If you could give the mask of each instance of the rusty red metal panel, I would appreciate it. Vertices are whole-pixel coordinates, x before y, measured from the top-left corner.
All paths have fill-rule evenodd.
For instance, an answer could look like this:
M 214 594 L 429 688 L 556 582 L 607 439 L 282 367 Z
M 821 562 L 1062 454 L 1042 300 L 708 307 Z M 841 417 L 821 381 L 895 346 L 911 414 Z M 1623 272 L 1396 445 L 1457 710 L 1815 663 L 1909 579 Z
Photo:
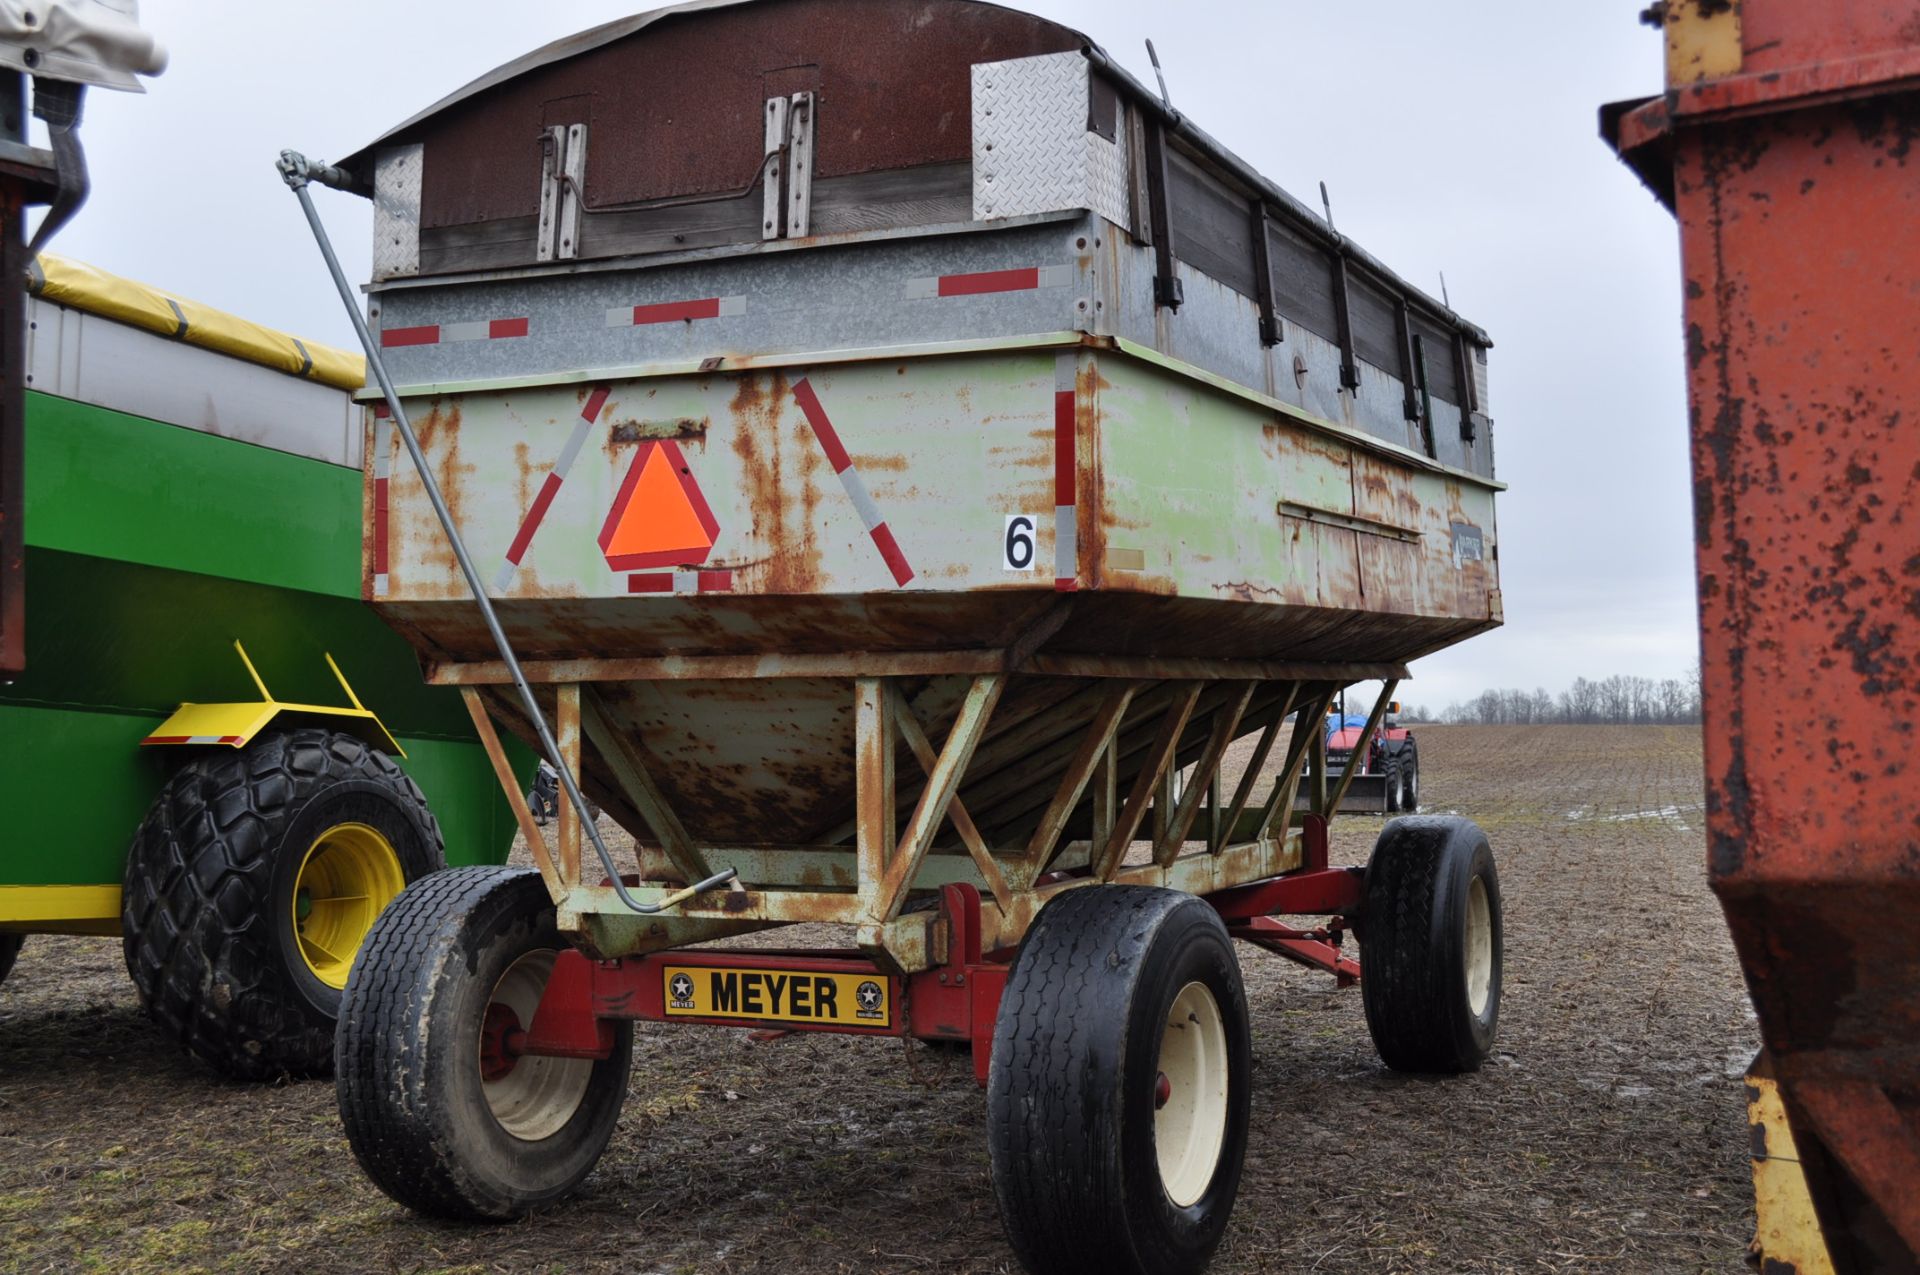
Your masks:
M 528 73 L 446 110 L 395 141 L 426 142 L 421 225 L 431 229 L 537 215 L 544 126 L 589 122 L 586 199 L 594 210 L 661 200 L 732 197 L 754 188 L 763 158 L 763 104 L 768 96 L 811 90 L 818 94 L 817 180 L 970 159 L 972 64 L 1079 48 L 1082 37 L 1056 24 L 989 4 L 934 0 L 782 0 L 669 17 L 626 38 Z
M 1915 338 L 1920 282 L 1920 4 L 1749 0 L 1736 6 L 1739 48 L 1722 47 L 1726 73 L 1686 84 L 1610 126 L 1625 151 L 1672 155 L 1671 194 L 1682 231 L 1702 636 L 1710 866 L 1788 1105 L 1830 1248 L 1863 1269 L 1912 1269 L 1920 1252 L 1920 1198 L 1909 1172 L 1920 1160 L 1920 674 L 1920 505 L 1920 349 Z

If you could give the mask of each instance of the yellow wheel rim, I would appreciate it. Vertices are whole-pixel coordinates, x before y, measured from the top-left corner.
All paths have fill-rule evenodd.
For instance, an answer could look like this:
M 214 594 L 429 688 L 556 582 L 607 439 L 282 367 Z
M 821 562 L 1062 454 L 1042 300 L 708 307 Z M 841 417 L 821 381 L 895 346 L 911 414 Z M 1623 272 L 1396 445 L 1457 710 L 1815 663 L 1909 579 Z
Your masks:
M 344 988 L 355 954 L 381 911 L 404 889 L 406 882 L 397 854 L 385 836 L 371 826 L 345 822 L 326 830 L 311 846 L 301 862 L 294 884 L 291 918 L 302 956 L 312 974 L 329 987 Z

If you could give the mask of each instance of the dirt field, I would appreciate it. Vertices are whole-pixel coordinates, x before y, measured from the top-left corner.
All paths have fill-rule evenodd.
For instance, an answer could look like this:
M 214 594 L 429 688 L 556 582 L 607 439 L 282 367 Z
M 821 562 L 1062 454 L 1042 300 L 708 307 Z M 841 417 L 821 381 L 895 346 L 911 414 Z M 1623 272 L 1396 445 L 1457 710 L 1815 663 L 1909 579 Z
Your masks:
M 1506 902 L 1506 984 L 1497 1056 L 1479 1075 L 1441 1082 L 1390 1075 L 1374 1058 L 1356 992 L 1251 949 L 1242 953 L 1255 1018 L 1254 1133 L 1238 1208 L 1215 1270 L 1226 1272 L 1739 1272 L 1752 1225 L 1740 1074 L 1757 1041 L 1732 954 L 1704 880 L 1698 736 L 1661 728 L 1453 728 L 1421 731 L 1426 808 L 1475 816 L 1493 838 Z M 0 995 L 0 1270 L 736 1272 L 1011 1271 L 986 1171 L 983 1100 L 964 1053 L 816 1035 L 755 1044 L 740 1030 L 640 1028 L 629 1103 L 613 1145 L 578 1199 L 521 1225 L 471 1230 L 416 1221 L 364 1182 L 340 1133 L 330 1083 L 249 1089 L 215 1082 L 157 1038 L 139 1011 L 115 940 L 31 939 Z M 1336 823 L 1334 861 L 1363 862 L 1379 821 L 1356 816 Z

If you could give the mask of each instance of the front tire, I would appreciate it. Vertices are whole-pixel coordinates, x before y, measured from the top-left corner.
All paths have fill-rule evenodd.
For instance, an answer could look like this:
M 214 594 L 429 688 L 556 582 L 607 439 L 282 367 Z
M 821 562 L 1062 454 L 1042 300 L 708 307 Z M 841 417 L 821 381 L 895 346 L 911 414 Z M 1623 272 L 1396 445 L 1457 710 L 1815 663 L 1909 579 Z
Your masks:
M 316 728 L 263 735 L 240 751 L 217 750 L 195 757 L 166 783 L 135 835 L 124 872 L 122 912 L 123 949 L 127 967 L 151 1018 L 190 1052 L 231 1078 L 250 1080 L 326 1075 L 331 1063 L 334 1026 L 352 959 L 379 912 L 406 884 L 443 866 L 441 832 L 419 789 L 391 758 L 353 737 Z
M 1222 1237 L 1239 1185 L 1247 1138 L 1251 1066 L 1247 1007 L 1233 947 L 1215 911 L 1197 897 L 1161 889 L 1103 886 L 1069 890 L 1044 907 L 1014 961 L 997 1020 L 987 1084 L 992 1179 L 1009 1240 L 1022 1263 L 1033 1273 L 1180 1275 L 1202 1271 Z
M 1490 1053 L 1498 1022 L 1503 955 L 1501 894 L 1493 857 L 1484 833 L 1473 822 L 1459 817 L 1413 816 L 1392 820 L 1381 833 L 1367 869 L 1365 909 L 1360 919 L 1362 997 L 1369 1030 L 1382 1061 L 1398 1071 L 1457 1074 L 1477 1069 Z
M 511 1026 L 530 1026 L 555 958 L 567 946 L 556 929 L 554 906 L 537 872 L 479 866 L 448 870 L 412 886 L 381 916 L 350 979 L 336 1041 L 336 1093 L 347 1137 L 362 1168 L 388 1197 L 422 1214 L 457 1220 L 510 1220 L 570 1193 L 592 1170 L 612 1136 L 626 1091 L 631 1058 L 632 1024 L 617 1024 L 612 1054 L 603 1060 L 508 1055 L 489 1044 Z

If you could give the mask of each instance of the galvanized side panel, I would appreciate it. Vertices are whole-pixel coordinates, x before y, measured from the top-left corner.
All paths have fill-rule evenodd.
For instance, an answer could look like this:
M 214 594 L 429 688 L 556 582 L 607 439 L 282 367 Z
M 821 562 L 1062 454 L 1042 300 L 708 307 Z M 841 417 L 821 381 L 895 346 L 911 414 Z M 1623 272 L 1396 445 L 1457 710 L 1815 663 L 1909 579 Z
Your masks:
M 646 269 L 534 276 L 486 283 L 389 289 L 378 293 L 372 311 L 392 376 L 403 387 L 542 377 L 577 379 L 588 369 L 619 369 L 835 350 L 888 350 L 935 342 L 1059 333 L 1087 326 L 1093 257 L 1090 224 L 1083 219 L 1008 227 L 994 232 L 873 241 L 854 246 L 689 261 Z
M 1095 330 L 1126 338 L 1334 422 L 1420 452 L 1428 451 L 1418 424 L 1405 417 L 1405 387 L 1397 372 L 1381 369 L 1362 356 L 1355 359 L 1361 385 L 1356 390 L 1342 387 L 1340 347 L 1293 317 L 1296 308 L 1313 304 L 1279 280 L 1275 306 L 1284 325 L 1284 340 L 1270 348 L 1261 344 L 1258 302 L 1183 261 L 1176 265 L 1186 298 L 1177 312 L 1154 304 L 1154 250 L 1110 230 L 1099 235 Z M 1455 382 L 1436 383 L 1430 376 L 1434 458 L 1450 467 L 1492 478 L 1494 473 L 1490 433 L 1483 429 L 1478 444 L 1468 445 L 1461 438 L 1459 405 L 1440 393 Z

